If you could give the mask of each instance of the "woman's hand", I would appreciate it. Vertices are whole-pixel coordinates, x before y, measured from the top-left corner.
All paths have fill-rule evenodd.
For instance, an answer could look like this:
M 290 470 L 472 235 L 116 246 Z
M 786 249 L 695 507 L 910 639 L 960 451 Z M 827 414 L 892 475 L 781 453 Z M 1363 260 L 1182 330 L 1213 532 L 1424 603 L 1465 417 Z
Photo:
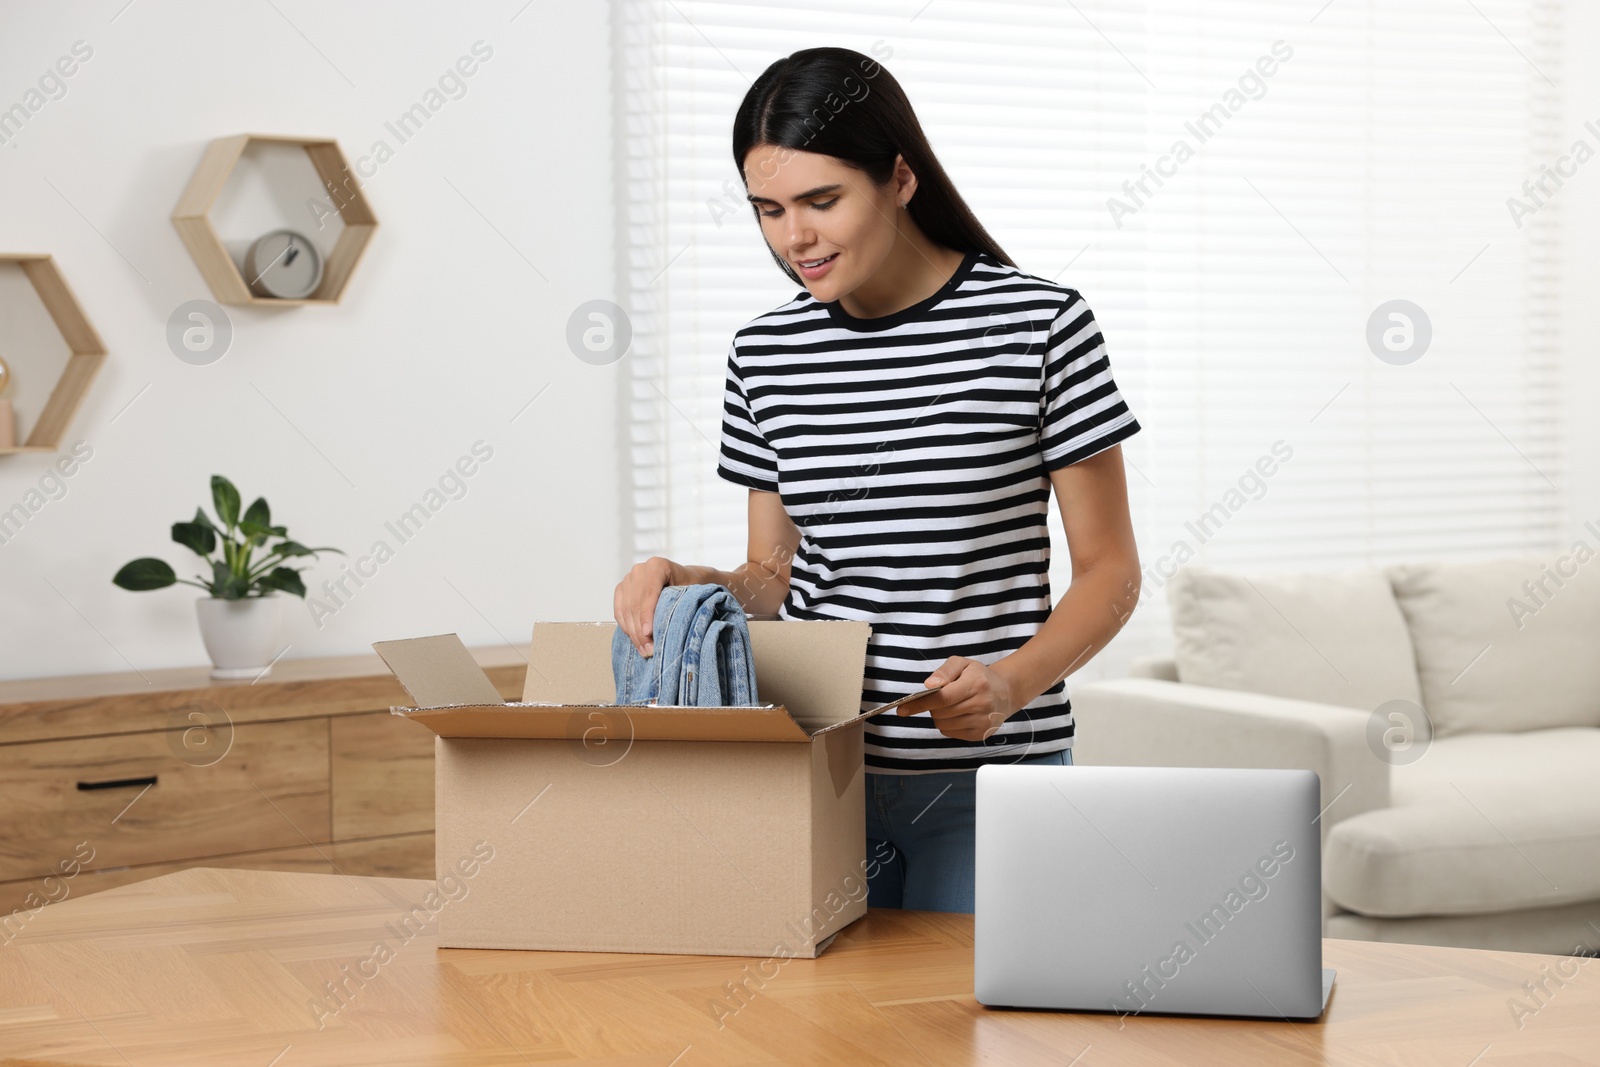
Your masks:
M 906 702 L 895 710 L 902 716 L 928 711 L 943 735 L 969 741 L 984 741 L 1026 703 L 1004 671 L 969 658 L 953 656 L 926 678 L 924 685 L 940 692 Z
M 617 586 L 614 593 L 614 613 L 616 621 L 643 656 L 653 655 L 653 621 L 658 600 L 663 589 L 670 586 L 675 564 L 667 558 L 656 556 L 635 565 Z

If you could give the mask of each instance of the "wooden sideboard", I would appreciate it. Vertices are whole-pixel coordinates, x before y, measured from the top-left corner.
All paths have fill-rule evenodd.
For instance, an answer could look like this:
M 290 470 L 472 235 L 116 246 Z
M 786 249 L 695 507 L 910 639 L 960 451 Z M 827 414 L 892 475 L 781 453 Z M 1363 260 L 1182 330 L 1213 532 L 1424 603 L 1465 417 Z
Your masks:
M 195 866 L 433 878 L 433 734 L 389 713 L 410 700 L 376 654 L 281 661 L 258 681 L 216 681 L 201 667 L 0 682 L 0 809 L 7 823 L 0 835 L 0 915 Z M 474 655 L 506 699 L 521 699 L 527 646 L 474 649 Z

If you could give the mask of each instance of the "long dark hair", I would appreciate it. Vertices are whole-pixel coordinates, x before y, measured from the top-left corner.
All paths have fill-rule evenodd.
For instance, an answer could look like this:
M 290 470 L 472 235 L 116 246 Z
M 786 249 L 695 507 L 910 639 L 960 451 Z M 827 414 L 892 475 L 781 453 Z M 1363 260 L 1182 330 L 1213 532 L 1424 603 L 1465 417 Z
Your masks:
M 913 220 L 932 241 L 961 252 L 985 252 L 1006 265 L 1016 266 L 979 222 L 938 161 L 903 90 L 887 69 L 867 55 L 838 46 L 803 49 L 772 63 L 750 86 L 735 115 L 732 139 L 733 157 L 743 180 L 745 157 L 752 148 L 765 145 L 826 155 L 862 172 L 880 188 L 892 178 L 896 155 L 902 155 L 919 182 L 907 208 Z M 797 284 L 805 284 L 786 260 L 769 245 L 769 251 L 781 269 Z

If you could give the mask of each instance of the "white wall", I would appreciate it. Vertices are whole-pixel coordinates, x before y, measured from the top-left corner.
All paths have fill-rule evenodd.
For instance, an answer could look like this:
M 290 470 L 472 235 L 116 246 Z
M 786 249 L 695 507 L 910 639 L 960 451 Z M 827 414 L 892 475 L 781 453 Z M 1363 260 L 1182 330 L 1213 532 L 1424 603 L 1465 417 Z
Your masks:
M 1594 296 L 1600 289 L 1600 247 L 1594 236 L 1600 233 L 1600 159 L 1593 159 L 1561 188 L 1559 202 L 1563 267 L 1560 275 L 1561 349 L 1566 404 L 1563 431 L 1565 454 L 1564 485 L 1569 501 L 1563 548 L 1582 538 L 1592 548 L 1600 548 L 1600 539 L 1584 527 L 1589 521 L 1600 527 L 1600 424 L 1600 303 Z M 1600 137 L 1584 127 L 1591 122 L 1600 130 L 1600 65 L 1595 64 L 1595 48 L 1600 39 L 1600 6 L 1579 0 L 1568 5 L 1567 25 L 1563 27 L 1563 69 L 1561 73 L 1567 105 L 1558 140 L 1564 151 L 1578 138 L 1600 152 Z
M 608 619 L 621 565 L 615 383 L 621 364 L 595 368 L 574 358 L 564 341 L 569 312 L 591 298 L 615 298 L 608 5 L 408 2 L 373 5 L 203 3 L 196 0 L 50 5 L 0 2 L 0 108 L 10 108 L 79 40 L 93 53 L 0 151 L 0 252 L 51 252 L 111 351 L 67 437 L 93 450 L 53 500 L 34 496 L 54 457 L 0 456 L 0 511 L 28 500 L 45 503 L 0 546 L 0 678 L 204 664 L 191 587 L 132 594 L 110 583 L 128 559 L 157 554 L 190 577 L 199 560 L 169 539 L 169 525 L 209 505 L 210 474 L 233 478 L 247 502 L 262 494 L 296 539 L 362 556 L 383 539 L 395 553 L 319 627 L 306 603 L 289 603 L 289 657 L 367 652 L 373 640 L 456 631 L 471 645 L 526 640 L 533 619 Z M 167 348 L 166 320 L 179 303 L 211 295 L 168 218 L 210 139 L 243 132 L 336 137 L 353 161 L 384 139 L 395 152 L 364 185 L 381 225 L 339 307 L 228 308 L 236 334 L 226 357 L 208 367 L 183 363 Z M 493 454 L 408 542 L 385 529 L 481 439 Z M 403 145 L 386 128 L 479 41 L 493 53 Z M 341 575 L 344 557 L 324 555 L 305 576 L 312 588 Z M 261 205 L 233 202 L 224 213 L 247 233 Z

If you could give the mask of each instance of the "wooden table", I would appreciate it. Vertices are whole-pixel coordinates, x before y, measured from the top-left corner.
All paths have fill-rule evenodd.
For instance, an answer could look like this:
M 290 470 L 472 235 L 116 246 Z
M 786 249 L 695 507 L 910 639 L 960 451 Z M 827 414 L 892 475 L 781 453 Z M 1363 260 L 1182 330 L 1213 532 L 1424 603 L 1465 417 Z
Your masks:
M 239 1065 L 243 1067 L 586 1064 L 632 1065 L 897 1064 L 1101 1065 L 1298 1064 L 1576 1065 L 1600 1063 L 1600 961 L 1530 954 L 1326 940 L 1324 963 L 1340 972 L 1328 1011 L 1315 1023 L 985 1009 L 972 998 L 972 920 L 967 915 L 872 910 L 816 960 L 436 949 L 431 925 L 407 938 L 394 925 L 434 884 L 425 880 L 196 868 L 43 907 L 0 944 L 0 1065 Z M 1563 970 L 1569 975 L 1519 1027 L 1507 1006 L 1514 999 L 1536 1006 L 1521 985 Z

